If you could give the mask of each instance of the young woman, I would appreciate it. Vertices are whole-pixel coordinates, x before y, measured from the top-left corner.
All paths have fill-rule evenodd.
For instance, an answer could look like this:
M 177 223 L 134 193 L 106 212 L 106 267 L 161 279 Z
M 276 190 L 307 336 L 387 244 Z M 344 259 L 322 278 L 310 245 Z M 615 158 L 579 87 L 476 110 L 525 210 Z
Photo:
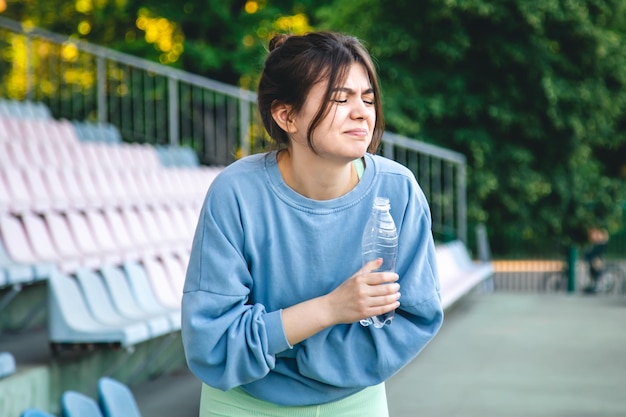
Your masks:
M 388 415 L 384 381 L 413 359 L 436 334 L 443 320 L 428 204 L 412 173 L 397 163 L 374 154 L 384 132 L 378 80 L 370 55 L 356 38 L 336 33 L 318 32 L 300 36 L 277 35 L 271 42 L 258 90 L 258 105 L 265 127 L 281 150 L 246 157 L 226 167 L 210 186 L 199 219 L 187 273 L 182 306 L 182 336 L 189 367 L 203 383 L 200 416 L 333 416 L 383 417 Z M 388 197 L 399 235 L 399 250 L 395 272 L 370 272 L 380 267 L 380 260 L 361 265 L 361 237 L 376 196 Z M 392 325 L 381 328 L 363 327 L 358 320 L 397 309 Z

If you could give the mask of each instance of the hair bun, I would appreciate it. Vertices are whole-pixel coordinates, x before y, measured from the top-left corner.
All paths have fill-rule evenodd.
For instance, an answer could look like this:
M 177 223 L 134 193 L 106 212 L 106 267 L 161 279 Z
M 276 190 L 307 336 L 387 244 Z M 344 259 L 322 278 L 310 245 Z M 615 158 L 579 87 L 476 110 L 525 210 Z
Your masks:
M 269 50 L 270 52 L 283 45 L 289 36 L 285 34 L 276 34 L 270 41 L 269 46 Z

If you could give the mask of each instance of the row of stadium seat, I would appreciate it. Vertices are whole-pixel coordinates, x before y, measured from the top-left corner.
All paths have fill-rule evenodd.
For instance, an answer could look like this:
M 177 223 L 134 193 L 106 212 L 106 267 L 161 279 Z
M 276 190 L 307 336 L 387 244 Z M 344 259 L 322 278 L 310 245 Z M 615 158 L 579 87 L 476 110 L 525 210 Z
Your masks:
M 50 167 L 20 167 L 7 164 L 0 166 L 0 211 L 21 212 L 25 210 L 36 211 L 44 211 L 48 209 L 58 209 L 137 205 L 156 204 L 166 204 L 199 205 L 205 196 L 201 189 L 212 182 L 218 170 L 199 170 L 181 169 L 141 171 L 134 171 L 119 169 L 96 170 L 78 166 Z
M 97 129 L 91 129 L 92 136 L 85 140 L 85 130 L 94 126 L 47 118 L 0 118 L 0 288 L 6 288 L 0 297 L 0 310 L 17 295 L 24 285 L 46 281 L 48 288 L 48 335 L 54 352 L 77 345 L 127 347 L 180 330 L 180 303 L 187 260 L 200 206 L 207 188 L 220 169 L 200 167 L 195 159 L 175 148 L 125 144 L 113 139 L 97 140 Z M 107 126 L 96 126 L 102 130 L 111 129 Z
M 61 409 L 63 417 L 141 417 L 141 413 L 132 392 L 126 384 L 112 378 L 106 377 L 102 377 L 98 380 L 97 387 L 98 400 L 97 401 L 88 396 L 77 391 L 71 390 L 65 391 L 61 398 Z M 22 412 L 21 417 L 54 417 L 53 415 L 42 410 L 31 408 Z
M 89 153 L 98 148 L 112 153 L 111 157 L 104 155 L 102 163 L 114 166 L 128 162 L 129 153 L 136 153 L 132 157 L 139 166 L 154 167 L 158 164 L 167 167 L 193 167 L 198 168 L 200 164 L 197 156 L 191 148 L 182 146 L 126 144 L 122 142 L 118 130 L 111 124 L 48 119 L 13 119 L 0 116 L 0 155 L 4 156 L 3 160 L 6 161 L 12 157 L 16 159 L 18 164 L 45 161 L 47 165 L 62 162 L 68 162 L 68 150 L 61 145 L 92 144 L 97 146 L 85 146 L 78 149 L 70 149 L 70 151 L 87 153 L 87 162 L 91 162 Z M 84 158 L 76 158 L 81 163 Z M 144 155 L 135 155 L 141 151 Z

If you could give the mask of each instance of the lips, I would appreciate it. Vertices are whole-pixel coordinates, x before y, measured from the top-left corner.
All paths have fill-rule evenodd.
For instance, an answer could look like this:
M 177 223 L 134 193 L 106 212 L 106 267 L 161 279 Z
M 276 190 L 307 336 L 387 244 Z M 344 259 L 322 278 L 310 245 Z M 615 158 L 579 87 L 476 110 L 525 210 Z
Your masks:
M 351 129 L 346 131 L 345 133 L 351 135 L 361 137 L 367 137 L 368 133 L 369 132 L 365 129 L 357 128 L 359 129 Z

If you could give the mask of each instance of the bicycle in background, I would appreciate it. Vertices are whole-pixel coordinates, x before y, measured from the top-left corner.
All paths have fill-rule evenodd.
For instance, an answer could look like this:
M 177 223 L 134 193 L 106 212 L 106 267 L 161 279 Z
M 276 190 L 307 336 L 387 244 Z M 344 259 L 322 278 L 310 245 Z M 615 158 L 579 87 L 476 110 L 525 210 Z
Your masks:
M 588 268 L 589 276 L 588 282 L 582 288 L 582 292 L 588 294 L 605 294 L 626 295 L 626 273 L 617 263 L 605 261 L 603 257 L 608 243 L 608 233 L 605 229 L 597 228 L 591 228 L 589 231 L 589 236 L 590 248 L 584 253 L 584 258 Z M 547 272 L 542 279 L 543 289 L 547 292 L 564 292 L 568 290 L 569 268 L 569 263 L 565 261 L 562 270 Z

